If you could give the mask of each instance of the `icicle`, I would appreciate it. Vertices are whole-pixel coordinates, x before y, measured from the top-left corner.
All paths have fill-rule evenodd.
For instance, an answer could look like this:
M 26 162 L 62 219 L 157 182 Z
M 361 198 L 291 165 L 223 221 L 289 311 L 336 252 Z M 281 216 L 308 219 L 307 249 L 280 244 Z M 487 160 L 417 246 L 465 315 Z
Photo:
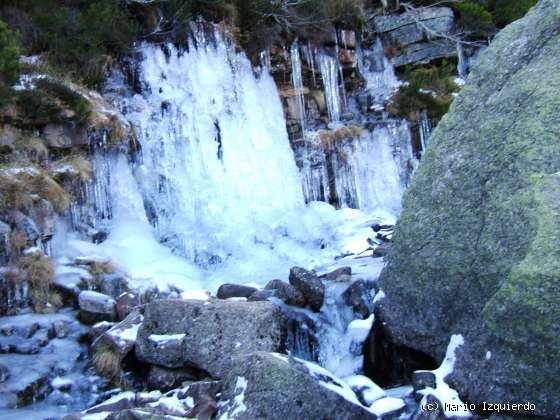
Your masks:
M 338 69 L 337 60 L 327 54 L 320 52 L 318 55 L 318 59 L 322 77 L 329 116 L 331 122 L 336 123 L 340 121 L 341 111 L 341 107 L 338 80 Z
M 432 128 L 432 124 L 430 119 L 429 119 L 426 111 L 423 111 L 421 118 L 419 121 L 419 130 L 421 142 L 422 149 L 422 153 L 424 153 L 428 145 L 429 137 L 431 136 Z
M 395 74 L 393 65 L 385 56 L 382 42 L 378 37 L 371 50 L 363 50 L 358 46 L 358 64 L 360 72 L 367 81 L 367 88 L 373 99 L 373 107 L 379 110 L 384 108 L 384 103 L 401 84 Z
M 302 128 L 302 132 L 305 132 L 306 120 L 306 115 L 304 91 L 302 76 L 301 63 L 301 59 L 299 51 L 299 44 L 297 40 L 292 44 L 291 51 L 292 77 L 292 81 L 294 89 L 296 95 L 297 105 L 297 110 L 299 115 L 300 123 Z
M 272 71 L 270 49 L 268 48 L 266 49 L 260 53 L 260 61 L 261 67 L 266 68 L 269 73 Z
M 313 86 L 316 86 L 316 76 L 315 63 L 313 50 L 310 42 L 308 41 L 307 45 L 304 48 L 305 55 L 306 61 L 310 67 L 312 72 L 312 78 Z
M 464 48 L 461 42 L 457 42 L 457 53 L 458 59 L 457 70 L 459 78 L 463 81 L 465 81 L 468 75 L 468 64 L 467 59 L 465 55 Z

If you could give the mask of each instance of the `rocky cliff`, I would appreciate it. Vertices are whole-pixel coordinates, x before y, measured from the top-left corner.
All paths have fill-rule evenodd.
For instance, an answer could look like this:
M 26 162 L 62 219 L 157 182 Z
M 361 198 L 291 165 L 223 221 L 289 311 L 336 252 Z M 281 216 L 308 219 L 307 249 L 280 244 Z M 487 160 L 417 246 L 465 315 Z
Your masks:
M 560 414 L 560 384 L 557 373 L 549 367 L 560 364 L 559 320 L 560 316 L 558 209 L 560 158 L 560 95 L 560 75 L 554 69 L 560 65 L 560 1 L 542 0 L 526 17 L 503 30 L 476 64 L 465 87 L 434 133 L 427 153 L 405 198 L 405 208 L 395 234 L 395 242 L 380 283 L 387 296 L 382 305 L 381 314 L 393 341 L 441 359 L 452 334 L 463 334 L 466 343 L 458 349 L 455 370 L 448 380 L 468 402 L 535 402 L 537 414 L 552 416 Z

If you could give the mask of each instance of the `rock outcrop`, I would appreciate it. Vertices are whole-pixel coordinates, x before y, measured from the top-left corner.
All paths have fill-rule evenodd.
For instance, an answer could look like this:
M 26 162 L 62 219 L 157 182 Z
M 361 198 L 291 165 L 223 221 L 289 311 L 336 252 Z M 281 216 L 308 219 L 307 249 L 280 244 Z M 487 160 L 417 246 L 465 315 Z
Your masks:
M 553 366 L 560 364 L 560 288 L 559 214 L 560 172 L 560 74 L 555 70 L 560 64 L 560 1 L 541 0 L 526 17 L 505 28 L 481 56 L 468 79 L 468 83 L 434 133 L 429 148 L 406 196 L 404 209 L 380 284 L 387 297 L 382 303 L 381 314 L 394 343 L 419 350 L 441 361 L 451 334 L 464 334 L 465 344 L 457 352 L 455 370 L 448 380 L 468 402 L 538 402 L 535 414 L 549 416 L 560 415 L 560 380 Z
M 269 302 L 244 302 L 219 300 L 208 302 L 181 300 L 154 301 L 145 306 L 144 321 L 139 331 L 136 346 L 136 355 L 139 360 L 155 365 L 174 369 L 188 367 L 193 367 L 218 378 L 223 377 L 231 368 L 236 356 L 257 351 L 282 351 L 284 346 L 286 331 L 285 319 L 280 309 Z
M 454 15 L 452 9 L 445 7 L 428 7 L 419 8 L 417 12 L 407 12 L 400 14 L 391 14 L 378 16 L 373 19 L 373 31 L 383 36 L 394 49 L 393 63 L 396 67 L 414 63 L 426 63 L 434 60 L 457 55 L 457 49 L 453 42 L 448 41 L 445 37 L 451 35 L 454 29 Z

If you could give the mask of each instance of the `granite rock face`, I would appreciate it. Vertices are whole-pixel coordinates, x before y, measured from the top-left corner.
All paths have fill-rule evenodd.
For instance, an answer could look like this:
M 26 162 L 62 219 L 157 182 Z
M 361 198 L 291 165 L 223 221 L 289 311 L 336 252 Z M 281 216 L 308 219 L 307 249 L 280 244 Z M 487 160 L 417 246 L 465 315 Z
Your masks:
M 457 55 L 456 45 L 443 37 L 453 34 L 455 25 L 453 10 L 447 7 L 427 7 L 418 9 L 417 13 L 406 12 L 401 14 L 392 14 L 377 16 L 373 19 L 372 29 L 374 33 L 381 35 L 392 48 L 394 53 L 393 60 L 394 65 L 398 67 L 414 63 L 425 63 L 445 57 L 453 57 Z
M 538 401 L 536 415 L 560 416 L 560 379 L 552 367 L 560 364 L 560 221 L 559 216 L 560 172 L 560 74 L 556 70 L 560 64 L 560 0 L 541 0 L 527 16 L 504 29 L 476 63 L 465 87 L 433 134 L 430 145 L 406 195 L 404 209 L 380 284 L 387 297 L 381 304 L 380 314 L 394 342 L 423 352 L 441 361 L 451 334 L 464 334 L 465 344 L 457 352 L 456 370 L 449 380 L 464 399 L 473 402 L 507 402 Z
M 335 378 L 327 371 L 317 366 L 278 354 L 259 352 L 239 358 L 234 368 L 224 377 L 217 418 L 244 419 L 351 419 L 375 419 L 376 416 L 362 407 L 355 396 L 355 403 L 343 397 L 354 394 L 349 387 Z

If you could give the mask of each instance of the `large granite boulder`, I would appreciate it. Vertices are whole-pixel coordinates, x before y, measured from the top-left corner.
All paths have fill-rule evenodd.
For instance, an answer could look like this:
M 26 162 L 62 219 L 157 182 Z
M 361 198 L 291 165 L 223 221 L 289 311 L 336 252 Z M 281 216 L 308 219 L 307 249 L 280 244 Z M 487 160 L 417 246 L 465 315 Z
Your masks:
M 223 380 L 222 391 L 218 405 L 217 418 L 242 419 L 338 419 L 342 420 L 355 419 L 373 419 L 377 417 L 361 405 L 350 387 L 334 377 L 327 371 L 316 365 L 274 353 L 258 352 L 239 359 L 233 368 Z
M 393 247 L 379 282 L 387 297 L 382 301 L 380 314 L 393 342 L 424 352 L 441 361 L 451 334 L 463 334 L 466 342 L 457 352 L 457 363 L 449 381 L 469 402 L 538 402 L 536 415 L 560 416 L 560 378 L 555 367 L 560 365 L 560 235 L 559 201 L 560 187 L 560 73 L 554 70 L 560 65 L 560 0 L 541 0 L 526 17 L 505 28 L 481 56 L 461 93 L 432 136 L 431 143 L 405 197 L 404 211 L 396 229 Z
M 136 355 L 139 360 L 152 364 L 169 368 L 193 367 L 208 373 L 214 377 L 223 377 L 231 368 L 236 356 L 257 351 L 283 351 L 286 335 L 286 322 L 281 310 L 270 302 L 246 302 L 217 300 L 209 302 L 186 300 L 163 300 L 150 303 L 145 306 L 144 321 L 139 331 L 136 346 Z

